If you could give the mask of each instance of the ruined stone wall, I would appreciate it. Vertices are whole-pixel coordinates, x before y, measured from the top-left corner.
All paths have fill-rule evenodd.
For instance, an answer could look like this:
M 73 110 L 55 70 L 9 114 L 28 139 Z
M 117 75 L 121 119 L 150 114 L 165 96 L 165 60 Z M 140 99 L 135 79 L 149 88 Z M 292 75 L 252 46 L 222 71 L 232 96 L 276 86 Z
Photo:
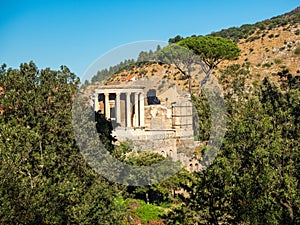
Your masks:
M 161 105 L 148 105 L 150 106 L 145 106 L 145 128 L 148 130 L 169 130 L 173 129 L 172 126 L 172 108 Z
M 145 113 L 145 129 L 123 129 L 117 131 L 119 140 L 122 141 L 128 139 L 132 140 L 135 151 L 150 151 L 158 153 L 166 157 L 171 157 L 175 160 L 180 160 L 187 169 L 192 171 L 200 169 L 198 161 L 194 156 L 195 144 L 194 140 L 193 119 L 193 110 L 191 100 L 188 98 L 183 98 L 174 104 L 169 106 L 163 105 L 148 105 L 144 107 Z

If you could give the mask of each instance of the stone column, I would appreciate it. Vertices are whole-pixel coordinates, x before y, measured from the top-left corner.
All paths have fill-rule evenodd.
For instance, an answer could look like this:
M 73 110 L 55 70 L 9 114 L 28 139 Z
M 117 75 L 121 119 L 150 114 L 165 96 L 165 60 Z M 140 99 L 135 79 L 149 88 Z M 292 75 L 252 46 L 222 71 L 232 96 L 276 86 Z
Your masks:
M 126 92 L 126 127 L 130 128 L 131 126 L 131 117 L 130 102 L 130 97 L 131 93 L 130 92 Z
M 109 93 L 104 93 L 105 97 L 105 103 L 104 101 L 105 109 L 105 115 L 106 119 L 110 119 L 110 110 L 109 97 Z
M 140 127 L 144 127 L 144 94 L 142 93 L 140 93 L 139 98 L 139 106 L 140 110 L 139 108 L 140 114 L 139 116 L 140 120 Z
M 96 93 L 95 92 L 94 104 L 94 108 L 95 112 L 98 112 L 99 110 L 99 106 L 98 95 L 100 94 Z
M 135 104 L 134 102 L 134 107 L 135 123 L 135 127 L 138 127 L 139 125 L 139 93 L 135 92 L 134 96 Z
M 115 107 L 116 123 L 121 123 L 121 115 L 120 100 L 120 93 L 116 93 Z

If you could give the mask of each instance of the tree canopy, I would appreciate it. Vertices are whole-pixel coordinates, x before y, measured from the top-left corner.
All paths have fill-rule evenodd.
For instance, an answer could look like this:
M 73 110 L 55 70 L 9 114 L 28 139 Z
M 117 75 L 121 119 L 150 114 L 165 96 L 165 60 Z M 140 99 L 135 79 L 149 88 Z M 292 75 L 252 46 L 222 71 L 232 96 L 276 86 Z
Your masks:
M 191 50 L 194 54 L 198 55 L 207 66 L 210 70 L 216 67 L 221 61 L 226 60 L 231 60 L 235 59 L 240 55 L 240 51 L 237 45 L 233 41 L 221 37 L 205 36 L 194 36 L 192 37 L 188 37 L 176 43 L 179 45 L 185 47 Z
M 72 131 L 71 112 L 73 98 L 80 80 L 64 65 L 58 71 L 48 68 L 39 70 L 34 62 L 21 64 L 19 69 L 6 68 L 4 64 L 0 71 L 0 107 L 1 111 L 0 124 L 0 224 L 120 224 L 121 213 L 115 213 L 118 211 L 113 200 L 117 197 L 116 186 L 99 176 L 87 165 L 79 151 Z

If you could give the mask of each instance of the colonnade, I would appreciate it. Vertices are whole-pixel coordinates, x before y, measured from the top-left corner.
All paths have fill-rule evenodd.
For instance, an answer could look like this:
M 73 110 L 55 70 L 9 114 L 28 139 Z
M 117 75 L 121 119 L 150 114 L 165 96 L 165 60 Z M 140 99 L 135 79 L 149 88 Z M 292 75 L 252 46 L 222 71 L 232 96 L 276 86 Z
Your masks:
M 140 127 L 144 127 L 144 97 L 143 88 L 128 89 L 126 88 L 110 88 L 106 87 L 104 88 L 100 88 L 96 90 L 95 94 L 94 105 L 94 109 L 96 112 L 100 110 L 99 99 L 99 95 L 102 94 L 104 95 L 103 103 L 104 101 L 104 114 L 107 119 L 111 119 L 111 110 L 110 101 L 114 101 L 114 111 L 115 117 L 114 119 L 117 124 L 121 124 L 121 114 L 125 115 L 125 128 Z M 123 107 L 124 112 L 122 112 L 121 103 L 121 95 L 122 95 L 123 100 L 125 96 L 125 108 Z

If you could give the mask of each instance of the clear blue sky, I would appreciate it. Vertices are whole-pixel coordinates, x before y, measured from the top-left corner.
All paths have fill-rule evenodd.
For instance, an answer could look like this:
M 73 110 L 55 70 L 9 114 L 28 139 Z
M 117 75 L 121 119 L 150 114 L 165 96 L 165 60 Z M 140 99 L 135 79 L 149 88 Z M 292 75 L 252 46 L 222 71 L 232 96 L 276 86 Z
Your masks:
M 137 41 L 152 40 L 167 41 L 178 34 L 185 37 L 194 34 L 206 34 L 233 26 L 239 26 L 246 23 L 253 23 L 288 12 L 300 5 L 298 0 L 254 0 L 250 1 L 238 0 L 172 0 L 124 1 L 102 1 L 54 0 L 50 1 L 42 0 L 31 1 L 27 0 L 18 1 L 12 0 L 0 0 L 0 64 L 5 63 L 11 67 L 17 67 L 21 63 L 33 60 L 39 68 L 50 67 L 57 70 L 60 65 L 66 65 L 80 77 L 90 64 L 101 55 L 118 46 Z

